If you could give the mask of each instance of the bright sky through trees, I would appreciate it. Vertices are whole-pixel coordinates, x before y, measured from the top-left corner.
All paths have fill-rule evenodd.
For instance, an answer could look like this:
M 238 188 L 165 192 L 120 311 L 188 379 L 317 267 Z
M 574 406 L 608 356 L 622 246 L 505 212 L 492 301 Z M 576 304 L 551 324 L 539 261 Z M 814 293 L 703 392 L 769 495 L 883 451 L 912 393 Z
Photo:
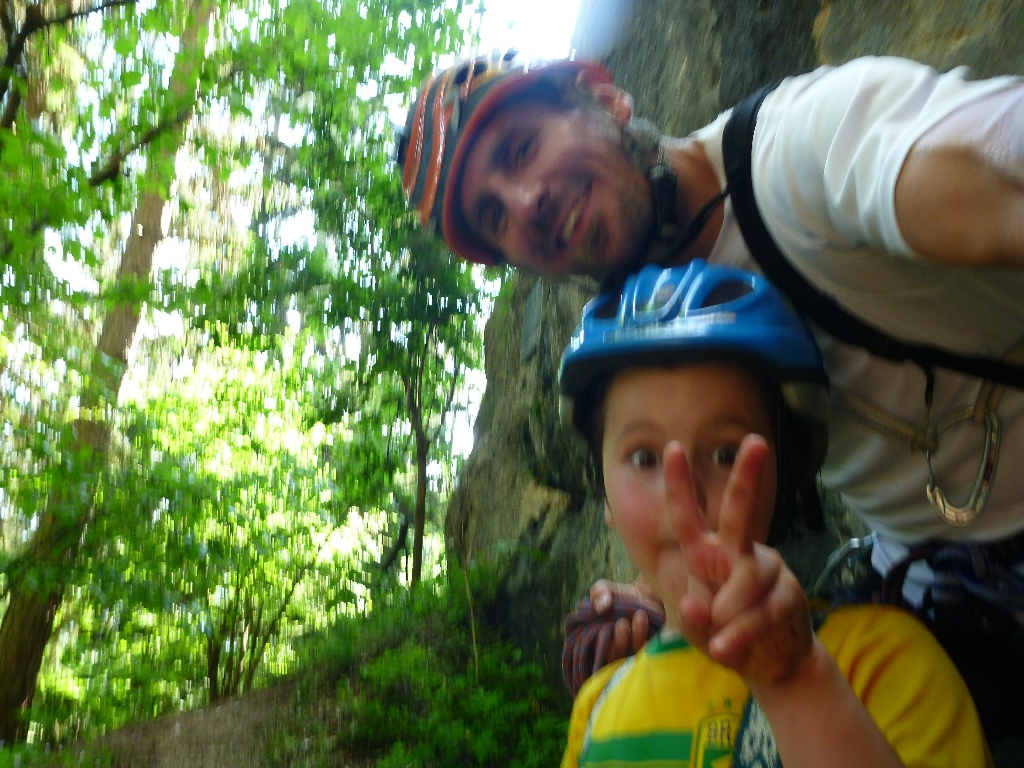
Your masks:
M 569 44 L 578 12 L 579 0 L 485 0 L 485 9 L 481 26 L 481 49 L 486 50 L 493 48 L 504 50 L 513 47 L 525 53 L 544 58 L 559 58 L 568 56 L 570 51 Z

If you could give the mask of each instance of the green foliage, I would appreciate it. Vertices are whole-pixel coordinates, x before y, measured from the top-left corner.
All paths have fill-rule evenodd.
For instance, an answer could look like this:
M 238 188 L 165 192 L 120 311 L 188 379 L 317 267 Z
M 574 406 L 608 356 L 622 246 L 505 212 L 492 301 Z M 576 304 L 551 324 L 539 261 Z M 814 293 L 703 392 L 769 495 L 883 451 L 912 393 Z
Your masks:
M 475 655 L 462 573 L 455 573 L 452 583 L 426 582 L 410 593 L 388 595 L 387 602 L 362 621 L 344 620 L 314 646 L 306 684 L 298 691 L 306 717 L 267 737 L 275 764 L 302 757 L 311 765 L 337 765 L 367 761 L 381 768 L 463 768 L 467 766 L 550 766 L 558 763 L 565 745 L 569 703 L 564 691 L 550 689 L 539 666 L 494 633 L 477 628 L 481 634 Z M 469 572 L 475 600 L 483 599 L 489 574 Z M 331 702 L 330 680 L 336 680 L 336 702 Z
M 429 0 L 175 0 L 110 7 L 37 30 L 14 68 L 0 73 L 0 429 L 0 588 L 58 597 L 55 626 L 31 641 L 44 659 L 31 708 L 22 713 L 33 742 L 67 743 L 143 718 L 247 691 L 295 668 L 298 639 L 366 606 L 378 584 L 401 582 L 401 565 L 382 578 L 377 560 L 393 544 L 402 506 L 415 495 L 428 519 L 442 507 L 452 473 L 448 436 L 464 372 L 479 362 L 477 275 L 414 233 L 389 160 L 387 112 L 458 42 L 461 1 Z M 432 468 L 426 483 L 415 445 L 420 432 L 430 435 Z M 16 27 L 26 15 L 17 1 L 5 13 Z M 54 21 L 61 3 L 32 6 Z M 1 601 L 4 622 L 18 619 Z
M 83 539 L 80 564 L 71 580 L 75 590 L 65 605 L 54 671 L 47 673 L 34 715 L 49 737 L 116 726 L 127 720 L 248 690 L 265 678 L 261 663 L 277 674 L 289 667 L 289 639 L 331 621 L 354 598 L 360 553 L 339 550 L 332 536 L 346 520 L 340 466 L 323 462 L 321 447 L 343 437 L 308 419 L 311 398 L 290 380 L 300 376 L 300 361 L 268 362 L 257 352 L 220 348 L 175 387 L 156 393 L 137 406 L 131 455 L 147 457 L 112 466 L 97 494 L 97 512 Z
M 544 686 L 541 669 L 535 664 L 525 663 L 519 650 L 507 643 L 496 642 L 481 651 L 479 679 L 471 662 L 464 671 L 451 670 L 437 654 L 409 640 L 398 649 L 386 652 L 363 668 L 360 683 L 365 692 L 354 700 L 352 732 L 353 747 L 389 750 L 377 764 L 383 768 L 403 768 L 409 766 L 542 766 L 554 764 L 564 748 L 565 721 L 551 712 L 558 698 Z

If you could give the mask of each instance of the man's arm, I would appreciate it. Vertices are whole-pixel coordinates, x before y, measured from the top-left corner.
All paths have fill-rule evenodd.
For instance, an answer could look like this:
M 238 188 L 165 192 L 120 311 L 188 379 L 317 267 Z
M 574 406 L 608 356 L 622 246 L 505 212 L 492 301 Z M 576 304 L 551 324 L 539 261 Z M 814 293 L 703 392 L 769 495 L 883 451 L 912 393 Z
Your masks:
M 935 125 L 914 144 L 903 165 L 895 190 L 895 208 L 900 229 L 908 245 L 924 258 L 956 266 L 997 266 L 1024 267 L 1024 85 L 988 96 L 957 111 Z

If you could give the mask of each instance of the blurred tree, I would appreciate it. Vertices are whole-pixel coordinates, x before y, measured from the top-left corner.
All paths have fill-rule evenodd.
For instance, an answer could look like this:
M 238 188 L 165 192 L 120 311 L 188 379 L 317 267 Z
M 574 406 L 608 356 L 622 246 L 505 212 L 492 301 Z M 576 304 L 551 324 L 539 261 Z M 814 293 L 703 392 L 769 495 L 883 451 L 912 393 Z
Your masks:
M 321 227 L 329 232 L 334 225 L 334 247 L 350 255 L 343 263 L 343 272 L 331 288 L 331 308 L 325 313 L 330 324 L 347 323 L 359 328 L 361 340 L 358 373 L 364 388 L 375 388 L 409 424 L 415 452 L 415 491 L 412 583 L 421 579 L 429 463 L 447 461 L 450 456 L 450 432 L 455 409 L 461 407 L 455 395 L 466 370 L 480 364 L 481 336 L 477 327 L 482 292 L 472 266 L 452 256 L 444 246 L 422 230 L 404 208 L 398 181 L 379 170 L 387 166 L 378 160 L 376 181 L 366 187 L 373 192 L 339 206 L 333 193 L 313 199 L 319 208 Z M 340 211 L 345 215 L 339 220 L 333 216 Z M 359 161 L 348 164 L 361 170 Z
M 109 446 L 111 425 L 106 414 L 115 405 L 139 318 L 139 291 L 149 286 L 154 249 L 162 236 L 161 220 L 171 178 L 160 169 L 173 169 L 174 157 L 183 140 L 182 119 L 194 102 L 211 5 L 201 2 L 185 8 L 186 25 L 181 35 L 181 55 L 171 76 L 164 105 L 169 104 L 176 126 L 154 143 L 154 128 L 149 129 L 147 167 L 153 170 L 141 190 L 118 272 L 117 288 L 124 295 L 112 297 L 81 395 L 80 415 L 60 431 L 59 459 L 49 470 L 63 472 L 65 476 L 52 482 L 39 523 L 21 560 L 32 567 L 8 571 L 8 604 L 0 629 L 0 738 L 11 742 L 25 733 L 18 711 L 32 704 L 38 672 L 64 592 L 65 580 L 62 566 L 75 556 Z M 29 6 L 19 31 L 8 39 L 7 62 L 21 58 L 27 37 L 49 26 L 41 6 Z M 48 209 L 37 204 L 30 215 L 33 229 L 44 223 L 59 226 Z M 9 95 L 6 111 L 17 113 L 17 90 Z M 14 121 L 2 157 L 6 161 L 13 147 Z M 9 81 L 0 81 L 0 95 L 9 90 Z M 104 180 L 115 171 L 101 169 L 99 179 Z M 79 14 L 67 13 L 60 17 L 67 22 Z M 22 245 L 31 244 L 31 238 L 23 237 Z M 18 241 L 11 237 L 12 248 Z
M 423 343 L 452 368 L 442 390 L 374 384 L 362 352 L 387 345 L 370 338 L 372 326 L 339 310 L 351 277 L 377 256 L 328 247 L 340 225 L 325 211 L 372 211 L 380 222 L 405 221 L 405 207 L 390 178 L 388 111 L 458 38 L 461 3 L 370 0 L 208 0 L 24 4 L 0 0 L 0 207 L 0 423 L 0 587 L 7 602 L 0 628 L 0 739 L 22 738 L 48 641 L 54 700 L 84 702 L 90 680 L 122 702 L 103 724 L 122 722 L 130 700 L 138 713 L 193 700 L 198 679 L 211 699 L 252 686 L 267 658 L 284 659 L 282 642 L 357 596 L 356 566 L 340 556 L 331 535 L 351 509 L 391 509 L 415 429 L 400 426 L 407 405 L 424 402 L 423 436 L 443 433 L 435 394 L 455 391 L 454 377 L 477 353 L 458 349 L 442 319 Z M 308 173 L 326 153 L 342 153 L 354 162 L 322 176 Z M 288 440 L 253 438 L 261 419 L 285 431 Z M 176 322 L 180 329 L 168 337 L 153 326 Z M 366 233 L 368 219 L 351 225 Z

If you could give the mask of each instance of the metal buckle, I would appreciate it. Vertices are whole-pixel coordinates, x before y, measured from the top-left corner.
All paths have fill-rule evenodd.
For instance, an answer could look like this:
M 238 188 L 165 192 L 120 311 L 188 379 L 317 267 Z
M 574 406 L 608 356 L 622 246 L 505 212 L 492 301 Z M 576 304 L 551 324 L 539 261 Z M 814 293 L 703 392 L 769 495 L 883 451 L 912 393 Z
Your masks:
M 1001 434 L 1001 426 L 999 418 L 993 409 L 988 409 L 984 418 L 986 430 L 982 461 L 969 498 L 964 506 L 957 506 L 951 503 L 942 490 L 936 485 L 931 460 L 932 449 L 925 452 L 929 476 L 926 493 L 930 502 L 942 520 L 951 526 L 961 528 L 969 526 L 975 522 L 983 511 L 987 496 L 996 467 L 999 453 Z M 948 423 L 943 428 L 948 428 L 953 423 Z M 955 423 L 966 419 L 960 418 Z
M 830 554 L 825 565 L 810 592 L 811 596 L 820 596 L 825 585 L 835 572 L 855 552 L 865 550 L 869 553 L 876 540 L 876 534 L 872 532 L 868 535 L 863 537 L 854 537 L 847 540 Z

